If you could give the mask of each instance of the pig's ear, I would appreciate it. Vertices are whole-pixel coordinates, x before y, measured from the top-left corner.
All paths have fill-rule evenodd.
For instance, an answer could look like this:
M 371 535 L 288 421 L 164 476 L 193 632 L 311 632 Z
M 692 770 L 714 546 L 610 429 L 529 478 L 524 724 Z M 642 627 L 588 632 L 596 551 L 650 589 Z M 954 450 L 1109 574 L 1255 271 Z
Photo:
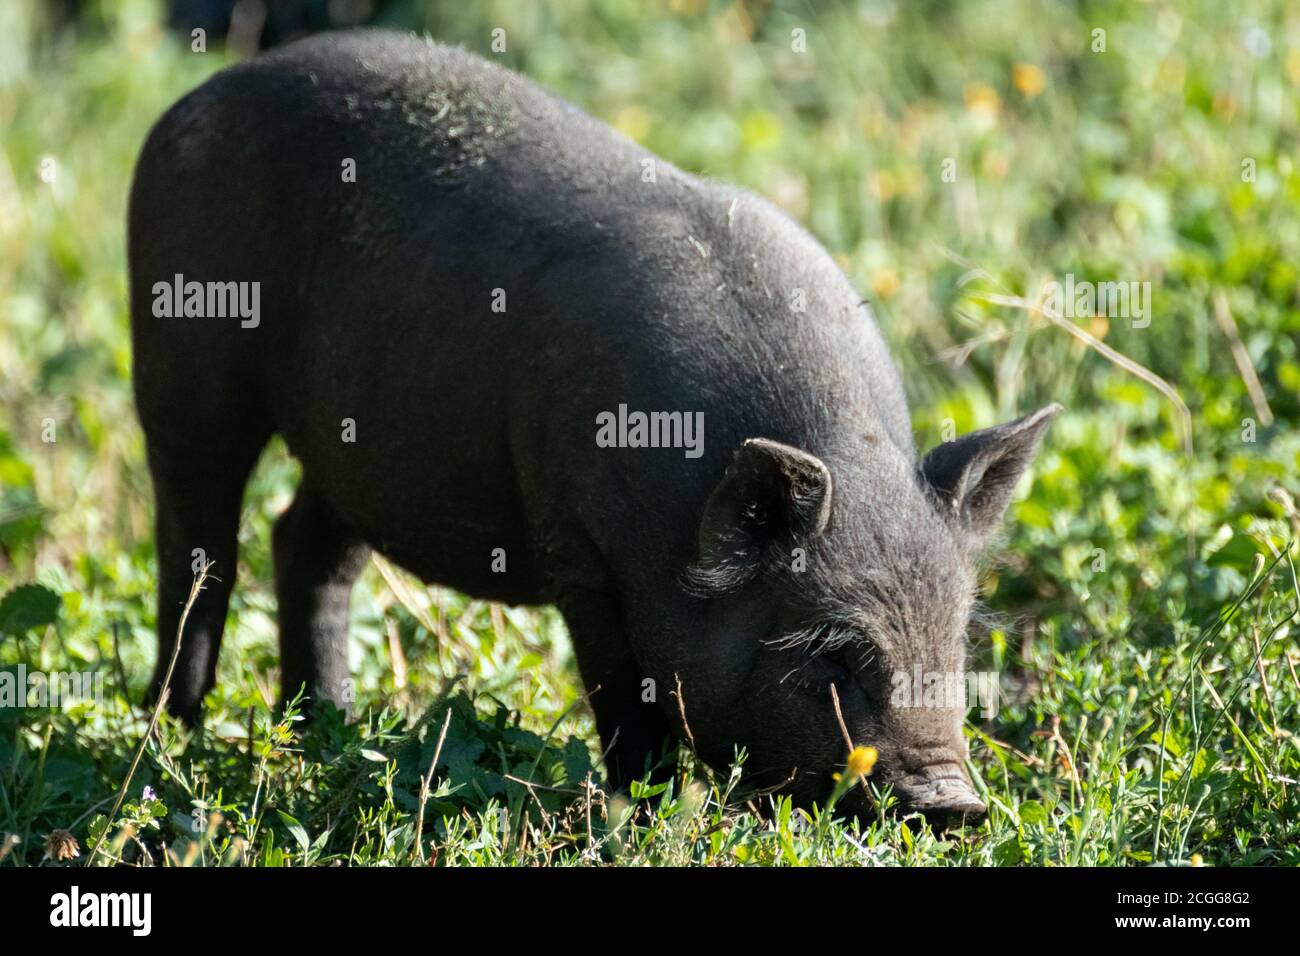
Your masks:
M 1009 503 L 1017 482 L 1032 459 L 1045 428 L 1062 407 L 1054 403 L 1016 421 L 974 432 L 936 447 L 924 459 L 921 466 L 923 477 L 939 498 L 941 507 L 978 538 L 986 536 L 997 527 Z
M 795 542 L 815 537 L 825 530 L 830 518 L 832 481 L 826 466 L 816 457 L 792 447 L 766 439 L 749 439 L 741 446 L 727 472 L 709 497 L 700 526 L 698 559 L 688 572 L 688 582 L 701 592 L 729 590 L 744 583 L 760 570 L 764 554 L 775 545 L 793 546 Z

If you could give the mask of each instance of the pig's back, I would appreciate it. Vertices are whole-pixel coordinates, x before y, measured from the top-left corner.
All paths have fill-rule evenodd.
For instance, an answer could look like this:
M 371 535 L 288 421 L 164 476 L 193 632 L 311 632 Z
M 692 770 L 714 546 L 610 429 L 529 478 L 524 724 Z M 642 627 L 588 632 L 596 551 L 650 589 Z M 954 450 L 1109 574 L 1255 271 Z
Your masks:
M 674 488 L 673 506 L 696 513 L 734 447 L 757 434 L 798 445 L 829 459 L 853 453 L 867 431 L 912 454 L 902 387 L 878 333 L 843 274 L 805 231 L 753 195 L 691 178 L 535 84 L 462 51 L 395 34 L 363 31 L 314 37 L 219 74 L 172 109 L 149 137 L 132 201 L 132 257 L 199 269 L 205 253 L 220 247 L 232 279 L 261 279 L 263 319 L 259 329 L 223 331 L 221 344 L 189 322 L 168 326 L 169 345 L 221 355 L 248 382 L 258 381 L 273 422 L 327 497 L 378 545 L 416 509 L 478 546 L 511 526 L 545 534 L 536 525 L 573 506 L 557 486 L 582 503 L 618 487 L 629 511 L 601 519 L 607 528 L 634 518 L 636 505 Z M 597 449 L 595 416 L 623 404 L 633 410 L 703 412 L 707 442 L 701 459 L 645 449 Z M 192 255 L 159 245 L 187 227 L 200 235 Z M 342 420 L 356 421 L 357 444 L 340 443 Z M 171 215 L 177 230 L 156 227 Z

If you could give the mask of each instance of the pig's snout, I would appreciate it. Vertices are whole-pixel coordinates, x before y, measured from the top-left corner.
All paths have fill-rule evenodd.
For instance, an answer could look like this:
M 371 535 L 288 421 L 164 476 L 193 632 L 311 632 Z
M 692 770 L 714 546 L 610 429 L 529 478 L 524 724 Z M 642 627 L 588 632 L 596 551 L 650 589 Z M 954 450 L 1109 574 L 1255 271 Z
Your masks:
M 936 828 L 946 829 L 976 822 L 986 813 L 986 807 L 975 792 L 962 769 L 956 764 L 928 766 L 896 782 L 895 790 L 904 813 L 919 812 Z

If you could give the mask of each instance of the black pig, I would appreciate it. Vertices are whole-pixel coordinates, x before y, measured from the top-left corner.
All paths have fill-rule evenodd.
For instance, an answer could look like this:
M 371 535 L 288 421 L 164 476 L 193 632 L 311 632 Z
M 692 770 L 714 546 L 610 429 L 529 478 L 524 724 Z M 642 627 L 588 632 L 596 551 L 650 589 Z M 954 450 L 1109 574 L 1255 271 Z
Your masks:
M 422 578 L 497 602 L 558 605 L 567 621 L 615 786 L 641 775 L 686 730 L 704 760 L 724 766 L 743 745 L 752 783 L 784 788 L 805 804 L 823 798 L 847 751 L 830 692 L 835 687 L 851 740 L 878 748 L 877 782 L 892 785 L 904 807 L 940 816 L 983 812 L 965 772 L 962 706 L 902 707 L 893 694 L 899 673 L 962 673 L 977 551 L 996 526 L 1056 406 L 942 445 L 918 462 L 901 382 L 870 313 L 828 254 L 797 224 L 751 193 L 686 175 L 530 81 L 459 50 L 389 33 L 360 32 L 313 37 L 220 73 L 177 103 L 153 128 L 139 160 L 128 212 L 135 388 L 156 496 L 160 651 L 153 692 L 165 673 L 196 555 L 215 561 L 214 580 L 192 608 L 171 690 L 170 709 L 193 721 L 213 680 L 234 572 L 242 490 L 262 447 L 278 432 L 304 467 L 299 493 L 273 530 L 283 690 L 344 703 L 349 592 L 372 547 Z

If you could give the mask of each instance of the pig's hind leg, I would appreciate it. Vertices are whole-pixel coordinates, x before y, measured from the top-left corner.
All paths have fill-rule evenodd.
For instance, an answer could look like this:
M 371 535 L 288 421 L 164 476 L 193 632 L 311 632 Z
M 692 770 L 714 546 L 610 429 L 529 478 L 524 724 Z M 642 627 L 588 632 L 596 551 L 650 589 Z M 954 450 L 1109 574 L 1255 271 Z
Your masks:
M 197 723 L 203 698 L 214 685 L 220 644 L 237 565 L 237 540 L 244 485 L 266 435 L 248 435 L 248 440 L 217 454 L 161 440 L 156 426 L 149 437 L 149 462 L 156 502 L 155 533 L 159 577 L 157 622 L 158 654 L 148 700 L 157 700 L 175 653 L 176 660 L 168 691 L 167 710 L 191 724 Z M 209 563 L 209 576 L 187 615 L 179 652 L 175 651 L 178 629 L 199 569 Z
M 353 697 L 347 663 L 347 635 L 350 598 L 353 585 L 369 558 L 370 550 L 340 520 L 333 510 L 303 481 L 292 503 L 274 525 L 273 544 L 281 655 L 281 701 L 291 700 L 302 690 L 307 708 L 315 701 L 328 700 L 346 712 Z
M 626 791 L 632 782 L 648 775 L 656 783 L 668 778 L 673 769 L 669 760 L 675 740 L 668 721 L 648 690 L 624 633 L 621 607 L 617 598 L 599 591 L 571 591 L 557 602 L 566 622 L 600 735 L 609 784 L 616 790 Z

